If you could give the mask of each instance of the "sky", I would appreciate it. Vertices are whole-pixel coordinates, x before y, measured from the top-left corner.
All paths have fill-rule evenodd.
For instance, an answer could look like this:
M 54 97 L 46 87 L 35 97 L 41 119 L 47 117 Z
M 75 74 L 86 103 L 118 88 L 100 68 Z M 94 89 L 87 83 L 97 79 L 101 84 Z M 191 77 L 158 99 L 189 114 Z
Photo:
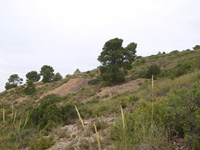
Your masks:
M 25 74 L 33 70 L 39 72 L 43 65 L 49 65 L 53 67 L 56 72 L 60 72 L 62 76 L 73 73 L 77 68 L 82 72 L 94 69 L 100 65 L 97 58 L 99 56 L 106 41 L 117 37 L 123 39 L 123 46 L 126 47 L 129 43 L 134 42 L 138 44 L 137 51 L 137 56 L 147 56 L 155 54 L 159 52 L 169 52 L 173 50 L 180 50 L 191 49 L 196 45 L 200 44 L 200 0 L 72 0 L 0 0 L 0 92 L 5 90 L 4 86 L 11 74 L 17 74 L 26 81 Z

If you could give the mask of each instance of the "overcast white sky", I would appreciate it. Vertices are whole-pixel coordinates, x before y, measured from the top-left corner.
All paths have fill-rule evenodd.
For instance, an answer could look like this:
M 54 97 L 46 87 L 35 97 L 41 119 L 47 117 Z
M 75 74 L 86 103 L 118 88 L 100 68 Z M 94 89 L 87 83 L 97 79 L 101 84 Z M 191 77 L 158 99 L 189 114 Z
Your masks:
M 72 74 L 78 67 L 81 71 L 85 71 L 93 69 L 100 65 L 97 59 L 105 42 L 115 37 L 122 38 L 125 46 L 131 42 L 135 42 L 138 44 L 137 55 L 146 56 L 156 54 L 160 51 L 169 52 L 173 50 L 177 50 L 192 49 L 193 46 L 200 44 L 200 0 L 72 0 L 0 0 L 0 91 L 3 91 L 6 82 L 10 75 L 16 73 L 26 81 L 25 76 L 27 72 L 34 70 L 39 72 L 42 65 L 51 65 L 55 70 L 55 72 L 59 72 L 64 76 L 68 74 Z

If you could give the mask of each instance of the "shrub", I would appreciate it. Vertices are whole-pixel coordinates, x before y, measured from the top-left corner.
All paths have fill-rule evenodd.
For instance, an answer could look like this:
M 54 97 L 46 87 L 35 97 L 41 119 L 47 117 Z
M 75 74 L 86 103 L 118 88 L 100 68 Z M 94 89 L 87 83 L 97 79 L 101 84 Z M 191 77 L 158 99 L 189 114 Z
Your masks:
M 53 81 L 58 81 L 62 79 L 62 77 L 60 73 L 56 73 L 54 77 L 53 76 Z
M 193 50 L 197 50 L 200 49 L 200 45 L 195 45 L 197 46 L 193 47 Z
M 142 65 L 143 64 L 146 62 L 145 58 L 142 58 L 141 61 Z
M 200 125 L 199 127 L 200 121 L 200 81 L 193 84 L 191 89 L 182 88 L 169 92 L 165 98 L 159 97 L 153 102 L 141 100 L 138 108 L 133 110 L 135 112 L 131 113 L 125 114 L 125 135 L 123 130 L 122 119 L 117 120 L 114 126 L 111 130 L 111 134 L 112 138 L 118 145 L 122 149 L 124 149 L 125 143 L 125 136 L 128 149 L 136 149 L 142 145 L 148 143 L 149 149 L 155 149 L 154 145 L 164 147 L 164 149 L 175 149 L 169 145 L 172 145 L 167 141 L 165 133 L 170 130 L 171 133 L 179 136 L 184 138 L 190 148 L 196 150 L 200 149 Z M 153 105 L 153 120 L 152 117 L 152 110 Z
M 107 128 L 108 126 L 108 124 L 106 122 L 102 121 L 97 121 L 95 124 L 98 132 L 101 130 L 103 130 Z M 90 130 L 91 129 L 94 134 L 95 132 L 94 126 L 92 123 L 90 126 Z
M 41 99 L 40 101 L 42 105 L 48 105 L 53 104 L 60 101 L 61 99 L 62 98 L 58 95 L 54 94 L 50 94 L 46 96 Z
M 91 85 L 95 85 L 100 83 L 100 79 L 93 79 L 89 81 L 88 84 Z
M 178 77 L 187 73 L 187 72 L 191 67 L 191 65 L 187 63 L 182 63 L 184 64 L 179 63 L 179 65 L 178 63 L 175 69 L 175 76 Z
M 35 108 L 30 111 L 30 122 L 34 124 L 35 125 L 39 125 L 40 129 L 46 128 L 45 127 L 45 126 L 51 124 L 49 123 L 54 123 L 58 124 L 62 122 L 61 114 L 60 110 L 56 105 L 55 103 L 59 101 L 60 99 L 61 98 L 57 95 L 47 95 L 41 99 L 41 105 Z
M 151 78 L 153 74 L 156 78 L 157 75 L 161 73 L 161 71 L 160 67 L 159 67 L 156 65 L 151 65 L 147 71 L 146 76 L 146 78 Z
M 199 149 L 200 147 L 200 139 L 196 138 L 200 136 L 200 125 L 199 127 L 200 119 L 200 82 L 196 82 L 198 83 L 194 83 L 191 90 L 187 91 L 187 89 L 182 89 L 176 90 L 173 92 L 168 93 L 167 97 L 162 103 L 162 109 L 160 109 L 160 113 L 161 111 L 163 115 L 157 114 L 157 118 L 160 115 L 161 120 L 159 121 L 163 122 L 166 127 L 169 128 L 180 136 L 182 136 L 185 138 L 189 145 L 193 147 L 193 149 Z
M 31 95 L 36 91 L 35 86 L 36 85 L 34 85 L 32 80 L 30 80 L 29 82 L 28 80 L 27 86 L 24 90 L 24 93 L 27 95 Z
M 69 124 L 73 121 L 72 120 L 77 118 L 77 116 L 78 118 L 77 113 L 74 106 L 75 104 L 71 102 L 67 103 L 65 105 L 61 106 L 61 108 L 62 120 L 63 120 L 65 124 Z
M 48 138 L 42 138 L 44 137 L 37 139 L 36 140 L 32 140 L 30 143 L 30 150 L 44 150 L 49 148 L 55 144 L 55 143 L 54 139 L 50 137 Z

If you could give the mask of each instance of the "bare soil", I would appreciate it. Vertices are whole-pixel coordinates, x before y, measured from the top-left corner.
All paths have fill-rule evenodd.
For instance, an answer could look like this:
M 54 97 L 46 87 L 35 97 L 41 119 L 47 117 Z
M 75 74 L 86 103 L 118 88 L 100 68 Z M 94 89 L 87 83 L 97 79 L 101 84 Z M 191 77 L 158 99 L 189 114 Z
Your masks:
M 49 91 L 43 94 L 40 98 L 41 98 L 49 94 L 57 94 L 61 96 L 64 96 L 70 93 L 75 93 L 79 91 L 80 89 L 85 88 L 89 85 L 87 84 L 89 80 L 81 78 L 74 78 L 76 79 L 71 79 L 66 83 L 65 83 L 59 87 Z
M 145 83 L 143 82 L 147 79 L 135 79 L 137 80 L 130 81 L 123 84 L 110 87 L 105 87 L 100 90 L 102 91 L 98 93 L 97 96 L 102 97 L 106 95 L 113 96 L 113 95 L 122 93 L 128 91 L 134 91 L 139 90 L 137 89 L 141 86 L 139 84 Z

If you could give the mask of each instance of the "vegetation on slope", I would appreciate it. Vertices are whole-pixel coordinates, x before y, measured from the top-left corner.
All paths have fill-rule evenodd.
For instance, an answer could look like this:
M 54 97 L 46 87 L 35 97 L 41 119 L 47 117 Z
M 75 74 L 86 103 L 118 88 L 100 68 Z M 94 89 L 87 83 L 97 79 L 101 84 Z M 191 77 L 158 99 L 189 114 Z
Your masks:
M 80 142 L 72 141 L 65 149 L 74 149 L 73 146 L 79 149 L 87 149 L 91 146 L 93 149 L 97 149 L 97 143 L 95 138 L 92 138 L 94 134 L 93 124 L 87 126 L 87 132 L 81 133 L 74 132 L 70 135 L 65 135 L 70 131 L 60 130 L 61 127 L 80 126 L 77 114 L 74 105 L 77 107 L 84 121 L 91 120 L 103 117 L 108 118 L 112 116 L 118 116 L 114 125 L 105 123 L 104 120 L 96 121 L 97 128 L 100 133 L 100 141 L 102 149 L 106 148 L 113 149 L 176 149 L 179 145 L 183 149 L 200 149 L 200 130 L 199 126 L 200 120 L 200 63 L 200 50 L 188 50 L 180 52 L 175 51 L 168 54 L 162 54 L 145 57 L 138 57 L 132 64 L 132 69 L 128 70 L 126 78 L 127 82 L 141 78 L 147 80 L 143 83 L 140 83 L 140 88 L 136 91 L 127 91 L 121 94 L 115 93 L 101 97 L 98 95 L 105 83 L 99 75 L 98 69 L 82 73 L 80 72 L 73 75 L 69 75 L 64 79 L 48 83 L 33 83 L 35 86 L 35 92 L 30 95 L 23 93 L 27 86 L 22 86 L 8 90 L 0 94 L 0 107 L 1 111 L 0 120 L 0 149 L 23 149 L 27 148 L 34 149 L 47 149 L 56 143 L 58 139 L 55 136 L 66 139 L 78 139 Z M 81 78 L 89 79 L 89 85 L 74 93 L 69 93 L 64 96 L 53 95 L 41 96 L 47 92 L 61 86 L 73 78 Z M 123 122 L 121 118 L 120 104 L 122 106 L 125 118 L 125 125 L 123 128 Z M 155 75 L 153 87 L 151 81 L 148 77 L 149 72 Z M 157 69 L 151 67 L 156 66 Z

